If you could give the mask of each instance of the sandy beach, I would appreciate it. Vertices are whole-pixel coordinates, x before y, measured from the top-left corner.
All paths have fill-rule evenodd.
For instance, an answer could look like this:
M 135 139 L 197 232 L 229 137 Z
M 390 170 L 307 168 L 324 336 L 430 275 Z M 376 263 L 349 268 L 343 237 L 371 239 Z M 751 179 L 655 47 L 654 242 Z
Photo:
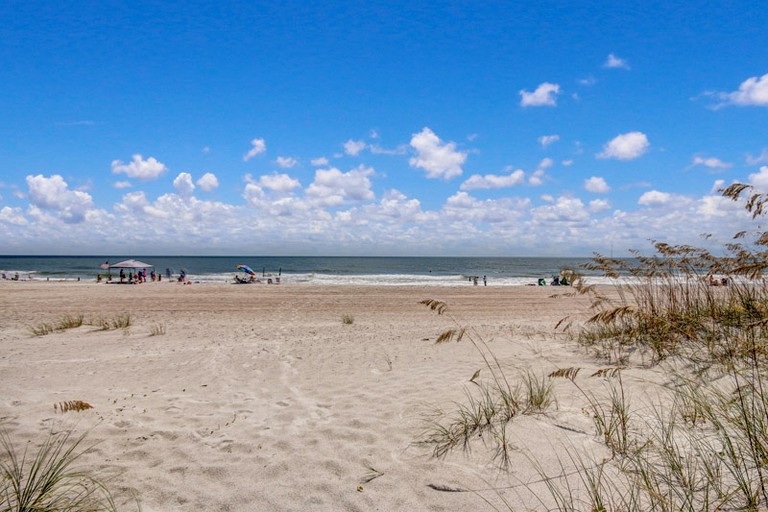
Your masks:
M 456 321 L 487 343 L 511 378 L 526 370 L 540 376 L 562 367 L 598 368 L 601 364 L 554 327 L 566 315 L 586 316 L 588 303 L 584 297 L 552 297 L 569 290 L 550 287 L 386 287 L 200 284 L 152 283 L 131 286 L 74 282 L 0 282 L 0 423 L 14 442 L 39 442 L 52 430 L 89 431 L 87 441 L 96 445 L 81 462 L 109 478 L 109 487 L 117 494 L 135 493 L 144 511 L 361 510 L 443 510 L 542 509 L 546 494 L 537 465 L 556 475 L 561 469 L 565 446 L 606 457 L 578 395 L 566 382 L 555 383 L 556 401 L 545 413 L 517 416 L 506 429 L 512 462 L 508 471 L 500 470 L 491 444 L 479 439 L 439 459 L 432 457 L 432 446 L 421 442 L 435 410 L 452 411 L 464 398 L 474 372 L 485 367 L 477 350 L 467 341 L 435 345 L 437 336 Z M 29 327 L 81 313 L 87 321 L 130 313 L 130 328 L 103 330 L 91 325 L 34 337 Z M 53 404 L 80 399 L 94 407 L 88 411 L 60 413 Z M 439 315 L 418 303 L 425 298 L 446 301 L 450 315 Z

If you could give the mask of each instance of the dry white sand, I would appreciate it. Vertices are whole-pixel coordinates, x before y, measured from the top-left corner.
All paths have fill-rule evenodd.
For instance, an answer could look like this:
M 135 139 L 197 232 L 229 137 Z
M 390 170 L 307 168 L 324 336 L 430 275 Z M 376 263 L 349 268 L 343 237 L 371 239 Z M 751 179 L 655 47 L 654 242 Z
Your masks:
M 550 296 L 568 290 L 545 287 L 338 287 L 295 285 L 255 285 L 151 283 L 133 286 L 67 282 L 0 282 L 0 423 L 13 441 L 40 443 L 51 429 L 89 430 L 87 441 L 98 444 L 82 459 L 86 466 L 112 476 L 108 486 L 115 492 L 134 490 L 144 511 L 259 510 L 492 510 L 480 495 L 503 509 L 502 497 L 517 510 L 544 508 L 531 494 L 544 491 L 531 459 L 538 460 L 549 473 L 558 474 L 565 447 L 585 450 L 599 458 L 607 456 L 582 408 L 586 405 L 566 380 L 556 383 L 557 404 L 545 414 L 521 416 L 510 422 L 507 433 L 513 459 L 510 471 L 500 471 L 493 459 L 493 444 L 480 439 L 440 460 L 431 457 L 431 447 L 418 441 L 427 427 L 425 417 L 436 408 L 452 411 L 463 400 L 470 376 L 484 365 L 476 349 L 468 342 L 434 345 L 435 338 L 453 323 L 418 303 L 425 298 L 444 300 L 460 323 L 474 328 L 505 366 L 510 378 L 527 369 L 541 375 L 570 365 L 596 369 L 600 364 L 553 328 L 565 315 L 587 313 L 586 298 Z M 133 324 L 129 330 L 98 330 L 90 325 L 34 338 L 28 327 L 54 321 L 69 313 L 80 313 L 88 319 L 130 313 Z M 94 406 L 89 411 L 60 413 L 53 404 L 78 399 Z M 432 486 L 479 490 L 497 488 L 478 492 L 442 492 Z M 366 483 L 371 467 L 382 474 Z M 165 328 L 165 334 L 150 336 L 155 326 Z M 350 315 L 355 321 L 345 325 L 341 316 Z

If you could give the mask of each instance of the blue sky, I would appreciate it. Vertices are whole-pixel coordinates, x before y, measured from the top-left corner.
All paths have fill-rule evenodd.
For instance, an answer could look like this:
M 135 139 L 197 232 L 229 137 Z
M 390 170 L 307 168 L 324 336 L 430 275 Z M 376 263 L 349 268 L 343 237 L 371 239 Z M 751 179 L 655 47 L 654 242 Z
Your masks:
M 111 2 L 0 2 L 0 254 L 144 254 L 577 256 L 649 248 L 649 240 L 702 244 L 701 233 L 712 233 L 712 244 L 725 242 L 737 231 L 756 227 L 739 205 L 720 197 L 716 189 L 739 180 L 768 192 L 768 16 L 752 2 L 368 2 Z

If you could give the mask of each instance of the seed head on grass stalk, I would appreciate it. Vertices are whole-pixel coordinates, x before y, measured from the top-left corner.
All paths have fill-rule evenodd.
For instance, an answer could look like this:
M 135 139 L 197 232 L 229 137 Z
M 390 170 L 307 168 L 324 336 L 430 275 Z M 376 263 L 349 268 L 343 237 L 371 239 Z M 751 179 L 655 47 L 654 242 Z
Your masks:
M 449 329 L 445 331 L 437 338 L 436 343 L 439 344 L 454 340 L 458 342 L 468 339 L 481 356 L 485 364 L 497 386 L 508 390 L 512 389 L 498 360 L 483 338 L 473 330 L 460 325 L 457 319 L 448 313 L 446 316 L 454 323 L 455 328 Z M 439 315 L 444 315 L 448 310 L 448 304 L 442 301 L 431 299 L 426 299 L 418 302 L 434 311 Z
M 600 369 L 591 374 L 590 378 L 603 378 L 608 379 L 609 391 L 608 405 L 593 393 L 586 390 L 579 384 L 576 377 L 582 369 L 577 367 L 557 369 L 549 374 L 549 378 L 564 378 L 570 381 L 586 400 L 595 426 L 597 436 L 601 438 L 606 446 L 611 449 L 612 457 L 627 455 L 637 445 L 630 431 L 630 419 L 629 402 L 626 396 L 621 374 L 623 367 L 609 367 Z

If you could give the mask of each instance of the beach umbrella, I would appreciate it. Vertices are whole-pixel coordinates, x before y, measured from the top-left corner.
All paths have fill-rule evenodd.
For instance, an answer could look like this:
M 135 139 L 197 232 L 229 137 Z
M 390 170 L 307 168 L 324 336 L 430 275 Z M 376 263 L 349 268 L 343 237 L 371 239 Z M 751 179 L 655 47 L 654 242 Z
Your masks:
M 110 264 L 109 267 L 110 269 L 115 268 L 143 269 L 150 267 L 153 267 L 153 265 L 137 260 L 133 259 L 122 261 L 114 264 Z
M 236 265 L 237 269 L 246 273 L 252 276 L 255 276 L 256 274 L 249 266 L 245 265 Z

